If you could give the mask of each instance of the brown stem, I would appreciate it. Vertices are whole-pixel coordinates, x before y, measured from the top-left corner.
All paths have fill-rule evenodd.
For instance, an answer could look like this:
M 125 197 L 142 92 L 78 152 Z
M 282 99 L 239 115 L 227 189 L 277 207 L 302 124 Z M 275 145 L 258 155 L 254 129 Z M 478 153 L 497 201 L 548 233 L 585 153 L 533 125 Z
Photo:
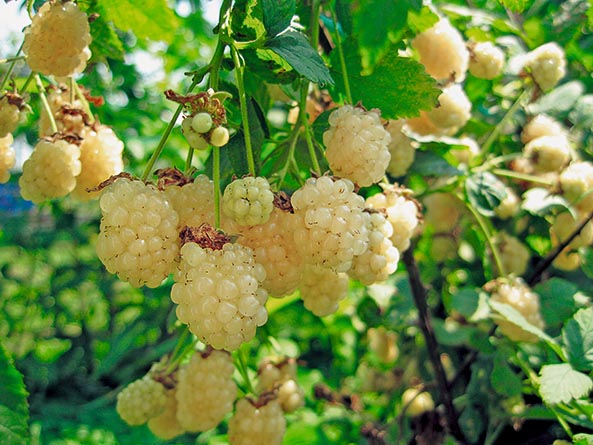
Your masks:
M 447 380 L 446 374 L 440 358 L 437 341 L 430 319 L 429 309 L 427 302 L 427 291 L 420 278 L 419 270 L 416 263 L 413 253 L 413 249 L 409 248 L 403 253 L 403 261 L 407 270 L 414 300 L 419 313 L 419 321 L 427 346 L 430 359 L 434 368 L 437 385 L 440 397 L 445 407 L 449 429 L 452 435 L 463 444 L 467 443 L 466 439 L 459 425 L 457 413 L 453 404 L 453 400 Z
M 584 228 L 593 218 L 593 212 L 591 212 L 581 223 L 567 239 L 562 242 L 543 259 L 538 264 L 531 276 L 525 281 L 532 287 L 540 281 L 543 274 L 558 256 L 580 233 Z

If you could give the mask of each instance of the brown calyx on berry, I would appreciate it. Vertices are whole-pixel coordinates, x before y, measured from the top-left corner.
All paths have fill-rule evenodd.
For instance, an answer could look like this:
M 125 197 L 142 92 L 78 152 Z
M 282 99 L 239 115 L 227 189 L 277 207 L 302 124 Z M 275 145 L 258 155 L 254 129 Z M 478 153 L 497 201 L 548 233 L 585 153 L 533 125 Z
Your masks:
M 155 171 L 155 175 L 156 175 L 158 179 L 157 183 L 158 189 L 162 191 L 167 187 L 172 186 L 177 186 L 181 187 L 185 185 L 189 184 L 193 182 L 193 178 L 185 174 L 178 169 L 174 167 L 167 167 Z
M 203 248 L 209 248 L 213 250 L 221 250 L 225 244 L 232 242 L 232 238 L 223 232 L 218 230 L 207 223 L 203 223 L 199 227 L 185 226 L 180 232 L 179 236 L 181 241 L 181 245 L 191 242 L 195 243 Z
M 139 179 L 129 173 L 125 172 L 121 172 L 108 178 L 95 187 L 86 190 L 89 192 L 93 192 L 100 191 L 112 184 L 119 178 L 123 178 L 127 179 L 131 181 Z
M 215 93 L 211 88 L 207 91 L 194 94 L 182 95 L 177 93 L 170 89 L 164 92 L 167 99 L 183 105 L 185 113 L 190 116 L 194 116 L 198 113 L 204 112 L 211 115 L 213 123 L 213 127 L 217 127 L 226 124 L 226 111 L 218 93 Z
M 287 193 L 283 191 L 279 191 L 274 193 L 273 205 L 277 208 L 285 212 L 294 213 L 294 210 L 291 203 L 290 197 Z

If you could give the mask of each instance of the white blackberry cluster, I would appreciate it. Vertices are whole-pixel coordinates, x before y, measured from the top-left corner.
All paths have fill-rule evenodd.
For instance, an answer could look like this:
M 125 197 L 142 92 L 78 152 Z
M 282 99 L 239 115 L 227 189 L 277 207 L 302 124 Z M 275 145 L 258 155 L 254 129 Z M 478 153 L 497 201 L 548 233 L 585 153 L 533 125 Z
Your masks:
M 419 416 L 424 413 L 435 409 L 435 403 L 430 393 L 419 388 L 408 388 L 403 392 L 401 400 L 403 409 L 405 409 L 405 414 L 414 417 Z
M 498 206 L 494 210 L 497 217 L 505 220 L 513 217 L 519 213 L 520 209 L 521 199 L 517 195 L 515 191 L 509 187 L 505 187 L 506 195 L 500 202 Z
M 168 400 L 167 391 L 163 384 L 154 380 L 150 375 L 147 375 L 131 383 L 118 393 L 117 398 L 116 410 L 122 419 L 127 423 L 132 426 L 144 424 L 150 419 L 159 415 L 165 410 Z
M 202 341 L 217 349 L 235 350 L 243 343 L 253 339 L 257 327 L 267 323 L 267 312 L 264 305 L 269 295 L 261 285 L 267 274 L 263 266 L 255 261 L 254 253 L 250 248 L 237 244 L 225 243 L 220 250 L 208 247 L 204 248 L 193 242 L 187 242 L 181 249 L 181 256 L 175 276 L 175 281 L 171 293 L 171 298 L 177 305 L 177 316 L 180 321 L 188 325 L 189 329 Z
M 411 44 L 419 56 L 420 61 L 424 66 L 428 74 L 437 80 L 453 80 L 456 82 L 460 82 L 464 80 L 468 69 L 469 59 L 469 54 L 464 39 L 458 30 L 452 26 L 448 19 L 444 18 L 440 18 L 438 22 L 429 29 L 420 33 L 412 40 Z
M 368 344 L 369 349 L 382 363 L 389 364 L 394 362 L 399 357 L 399 350 L 397 344 L 397 334 L 392 331 L 388 330 L 383 326 L 375 328 L 369 328 L 367 332 Z
M 559 182 L 562 195 L 580 211 L 586 214 L 593 211 L 593 163 L 586 161 L 580 161 L 569 164 L 562 172 L 559 177 Z
M 74 2 L 49 1 L 44 3 L 33 18 L 30 26 L 25 31 L 23 51 L 27 58 L 27 62 L 32 71 L 60 77 L 70 76 L 83 71 L 91 54 L 89 48 L 91 41 L 90 29 L 87 15 L 80 10 Z
M 544 114 L 538 114 L 530 119 L 523 128 L 521 134 L 521 141 L 526 144 L 537 138 L 544 136 L 552 136 L 565 135 L 566 132 L 561 123 L 549 116 Z
M 364 211 L 364 199 L 354 192 L 354 185 L 349 179 L 334 180 L 326 176 L 318 178 L 309 178 L 304 185 L 292 195 L 291 202 L 296 215 L 302 217 L 304 224 L 295 229 L 294 238 L 298 249 L 308 263 L 332 269 L 338 272 L 344 272 L 350 269 L 354 257 L 363 253 L 368 245 L 368 231 L 364 220 L 370 216 Z
M 417 142 L 412 139 L 404 132 L 405 120 L 389 120 L 386 129 L 389 133 L 391 137 L 391 141 L 388 146 L 391 157 L 386 172 L 395 177 L 399 177 L 405 175 L 415 159 L 415 153 L 418 146 Z
M 508 279 L 500 279 L 487 283 L 484 287 L 486 291 L 490 293 L 491 300 L 509 305 L 517 311 L 532 325 L 541 329 L 545 326 L 540 311 L 539 296 L 531 290 L 527 284 L 520 278 L 510 278 Z M 507 320 L 500 318 L 493 318 L 502 333 L 514 341 L 537 342 L 537 336 L 524 330 L 518 326 Z
M 561 172 L 568 163 L 571 157 L 571 148 L 568 138 L 564 135 L 558 135 L 540 136 L 527 143 L 523 148 L 523 154 L 531 163 L 536 173 Z
M 243 398 L 238 401 L 235 408 L 235 412 L 229 422 L 228 431 L 228 438 L 231 445 L 281 445 L 286 429 L 286 421 L 280 404 L 277 400 L 261 401 L 253 401 L 248 398 Z
M 538 47 L 526 54 L 523 66 L 531 75 L 536 83 L 543 92 L 547 91 L 555 87 L 560 80 L 566 75 L 566 61 L 564 51 L 556 42 L 550 42 Z
M 393 244 L 390 238 L 393 236 L 394 228 L 383 213 L 376 212 L 372 212 L 367 223 L 367 227 L 369 234 L 369 244 L 367 250 L 354 258 L 351 269 L 348 272 L 350 277 L 357 280 L 364 285 L 368 285 L 384 281 L 397 270 L 400 255 L 398 250 Z
M 593 243 L 593 222 L 588 222 L 579 233 L 560 253 L 554 260 L 553 265 L 559 269 L 568 271 L 577 269 L 582 263 L 582 258 L 578 249 L 582 247 L 588 246 Z M 573 234 L 583 221 L 583 218 L 578 211 L 576 216 L 569 212 L 564 212 L 555 216 L 550 227 L 550 237 L 553 248 L 564 242 Z
M 199 175 L 188 183 L 181 185 L 172 184 L 164 186 L 164 192 L 166 196 L 179 216 L 179 229 L 187 226 L 198 227 L 204 223 L 214 225 L 215 221 L 214 208 L 214 183 L 205 174 Z
M 176 388 L 177 410 L 177 418 L 181 427 L 189 432 L 201 432 L 209 430 L 217 426 L 232 409 L 237 395 L 237 387 L 233 379 L 234 366 L 232 358 L 228 352 L 214 350 L 204 353 L 194 353 L 189 362 L 181 366 L 178 373 L 178 383 Z
M 269 218 L 274 206 L 273 207 L 274 196 L 270 188 L 269 182 L 263 177 L 256 177 L 248 176 L 241 179 L 237 179 L 231 182 L 225 189 L 222 200 L 222 208 L 226 215 L 242 226 L 252 226 L 265 223 Z
M 126 178 L 118 178 L 103 190 L 100 200 L 102 215 L 96 250 L 99 258 L 110 273 L 117 274 L 119 278 L 137 287 L 143 286 L 156 287 L 172 272 L 179 251 L 177 230 L 178 216 L 165 194 L 152 185 L 139 181 Z
M 424 197 L 422 201 L 425 211 L 424 218 L 426 223 L 431 225 L 434 229 L 434 233 L 451 233 L 458 224 L 461 214 L 459 201 L 452 193 L 438 192 Z
M 284 412 L 290 413 L 305 405 L 305 397 L 303 389 L 297 384 L 297 363 L 295 359 L 287 358 L 277 363 L 268 359 L 264 360 L 259 366 L 258 371 L 258 383 L 257 387 L 258 393 L 271 392 L 275 391 L 279 402 Z
M 0 97 L 0 139 L 2 139 L 13 132 L 17 128 L 20 118 L 20 107 L 13 102 L 10 95 L 6 94 Z
M 368 186 L 379 181 L 385 174 L 386 169 L 390 161 L 390 155 L 388 146 L 392 138 L 382 125 L 379 113 L 373 110 L 367 111 L 362 108 L 344 105 L 331 113 L 329 117 L 330 128 L 323 134 L 323 141 L 326 147 L 325 156 L 332 171 L 340 177 L 349 179 L 360 186 Z
M 22 175 L 19 179 L 20 193 L 23 198 L 36 203 L 40 203 L 46 200 L 65 196 L 76 187 L 76 177 L 81 173 L 80 147 L 60 138 L 54 142 L 46 140 L 39 141 L 29 158 L 23 164 Z
M 299 254 L 293 234 L 297 227 L 303 224 L 302 219 L 290 212 L 274 207 L 269 219 L 266 223 L 250 227 L 244 226 L 238 228 L 239 237 L 239 243 L 248 247 L 254 251 L 256 261 L 264 267 L 266 272 L 266 277 L 261 286 L 272 296 L 281 297 L 290 294 L 297 288 L 300 282 L 304 265 L 304 258 Z
M 0 139 L 0 184 L 8 182 L 10 178 L 10 169 L 14 167 L 16 161 L 16 157 L 15 152 L 12 146 L 13 140 L 12 134 L 8 134 Z
M 301 282 L 299 286 L 300 294 L 305 307 L 314 314 L 320 317 L 326 316 L 336 312 L 340 301 L 346 297 L 348 290 L 348 276 L 346 273 L 336 272 L 330 269 L 312 265 L 307 265 L 304 270 Z
M 496 236 L 494 239 L 494 244 L 498 251 L 504 272 L 507 274 L 511 274 L 517 276 L 523 275 L 527 269 L 531 255 L 529 249 L 517 238 L 508 234 L 507 232 L 501 231 Z
M 499 76 L 502 72 L 504 66 L 505 58 L 504 52 L 498 47 L 491 42 L 472 42 L 468 45 L 470 54 L 469 63 L 469 72 L 476 77 L 490 80 Z
M 96 191 L 90 192 L 89 189 L 95 188 L 102 182 L 106 180 L 110 177 L 122 171 L 124 166 L 122 156 L 124 145 L 122 141 L 117 137 L 111 128 L 103 125 L 99 125 L 95 127 L 86 127 L 82 130 L 81 137 L 83 138 L 80 147 L 80 153 L 81 171 L 76 180 L 76 186 L 72 192 L 73 196 L 80 200 L 85 201 L 99 196 L 100 192 Z
M 384 211 L 393 228 L 393 233 L 390 238 L 395 248 L 402 252 L 408 249 L 412 238 L 419 223 L 417 204 L 402 190 L 393 188 L 371 196 L 367 198 L 366 204 L 369 208 Z
M 177 392 L 176 387 L 174 389 L 167 391 L 167 398 L 165 407 L 162 413 L 149 419 L 147 425 L 151 432 L 158 437 L 164 440 L 169 440 L 184 433 L 185 429 L 181 426 L 177 417 L 178 405 L 176 396 Z

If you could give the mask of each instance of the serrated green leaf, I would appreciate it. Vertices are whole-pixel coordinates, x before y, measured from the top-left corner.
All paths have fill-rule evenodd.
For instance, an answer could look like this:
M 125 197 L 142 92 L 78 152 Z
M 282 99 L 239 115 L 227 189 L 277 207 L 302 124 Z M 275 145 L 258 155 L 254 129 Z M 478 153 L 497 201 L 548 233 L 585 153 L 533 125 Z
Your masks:
M 540 386 L 539 391 L 544 401 L 549 404 L 568 403 L 572 400 L 582 397 L 588 393 L 593 387 L 593 380 L 588 376 L 578 371 L 574 370 L 570 364 L 562 364 L 544 365 L 540 372 Z
M 465 187 L 468 199 L 477 211 L 486 216 L 495 216 L 494 210 L 507 195 L 505 186 L 494 174 L 487 172 L 481 172 L 468 177 L 465 183 Z
M 578 288 L 574 283 L 557 277 L 554 277 L 546 281 L 535 286 L 533 290 L 540 296 L 540 300 L 542 316 L 547 327 L 555 326 L 559 325 L 572 316 L 577 308 L 575 298 Z
M 396 35 L 402 32 L 405 26 L 408 13 L 409 5 L 407 1 L 379 0 L 364 0 L 359 2 L 358 7 L 354 15 L 354 30 L 357 36 L 363 62 L 364 69 L 374 65 L 388 45 L 390 41 L 390 35 Z
M 424 68 L 421 64 L 410 58 L 399 57 L 397 47 L 390 48 L 376 65 L 372 73 L 363 75 L 362 64 L 357 45 L 351 39 L 343 45 L 347 72 L 353 103 L 361 102 L 366 108 L 380 108 L 383 119 L 391 119 L 418 116 L 420 111 L 432 109 L 436 104 L 440 91 L 435 80 L 426 73 Z M 331 65 L 331 72 L 336 82 L 335 92 L 345 96 L 344 75 L 340 62 L 338 51 L 334 50 L 330 55 Z
M 532 188 L 523 194 L 522 208 L 526 211 L 534 215 L 541 216 L 545 216 L 555 209 L 569 209 L 569 204 L 564 198 L 559 195 L 552 194 L 549 190 L 542 188 Z
M 102 0 L 101 5 L 107 20 L 112 21 L 117 28 L 124 31 L 132 31 L 137 38 L 158 41 L 168 41 L 172 40 L 179 25 L 179 21 L 173 10 L 168 5 L 166 0 L 145 0 L 141 2 L 130 0 Z
M 529 3 L 528 0 L 498 0 L 500 4 L 509 9 L 513 12 L 518 13 L 520 13 L 524 11 Z
M 557 347 L 557 345 L 552 338 L 540 329 L 528 322 L 523 315 L 510 305 L 491 300 L 490 298 L 489 302 L 490 306 L 503 317 L 503 318 L 530 333 L 545 341 L 549 344 Z
M 508 357 L 502 352 L 498 351 L 494 358 L 494 364 L 490 379 L 493 388 L 497 393 L 507 397 L 512 397 L 520 395 L 522 391 L 522 383 L 521 379 L 510 367 L 508 363 Z
M 430 151 L 416 150 L 415 157 L 413 163 L 409 170 L 409 172 L 425 176 L 453 176 L 461 174 L 462 172 L 439 155 Z
M 231 12 L 231 27 L 233 38 L 239 41 L 252 41 L 257 40 L 265 34 L 265 27 L 263 21 L 263 14 L 262 3 L 257 0 L 235 0 Z
M 28 394 L 25 388 L 22 375 L 18 372 L 4 347 L 0 343 L 0 382 L 2 382 L 2 391 L 0 391 L 0 443 L 14 445 L 24 445 L 28 443 L 29 433 L 28 423 L 29 413 L 27 398 Z
M 593 368 L 593 308 L 586 308 L 578 311 L 566 324 L 562 332 L 563 341 L 566 349 L 569 362 L 578 370 L 589 371 Z
M 311 81 L 323 85 L 333 85 L 333 80 L 328 69 L 323 60 L 316 51 L 311 46 L 307 39 L 302 33 L 295 31 L 288 31 L 267 41 L 265 47 L 275 52 L 283 58 L 300 74 Z
M 296 4 L 296 0 L 262 0 L 263 12 L 263 16 L 264 26 L 269 36 L 271 37 L 275 36 L 286 29 L 291 23 L 292 18 L 295 14 Z

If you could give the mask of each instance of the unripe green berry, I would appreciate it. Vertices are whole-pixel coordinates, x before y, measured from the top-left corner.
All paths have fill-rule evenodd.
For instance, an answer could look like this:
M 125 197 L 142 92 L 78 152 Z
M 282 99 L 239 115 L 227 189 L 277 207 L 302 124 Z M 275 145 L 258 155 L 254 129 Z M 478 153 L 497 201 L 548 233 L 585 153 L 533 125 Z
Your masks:
M 213 146 L 217 147 L 221 147 L 227 144 L 229 140 L 229 133 L 227 128 L 221 126 L 215 128 L 211 133 L 210 138 L 210 142 Z
M 205 112 L 202 112 L 195 115 L 192 120 L 191 125 L 194 131 L 201 134 L 206 133 L 212 128 L 213 122 L 212 118 L 210 114 Z

